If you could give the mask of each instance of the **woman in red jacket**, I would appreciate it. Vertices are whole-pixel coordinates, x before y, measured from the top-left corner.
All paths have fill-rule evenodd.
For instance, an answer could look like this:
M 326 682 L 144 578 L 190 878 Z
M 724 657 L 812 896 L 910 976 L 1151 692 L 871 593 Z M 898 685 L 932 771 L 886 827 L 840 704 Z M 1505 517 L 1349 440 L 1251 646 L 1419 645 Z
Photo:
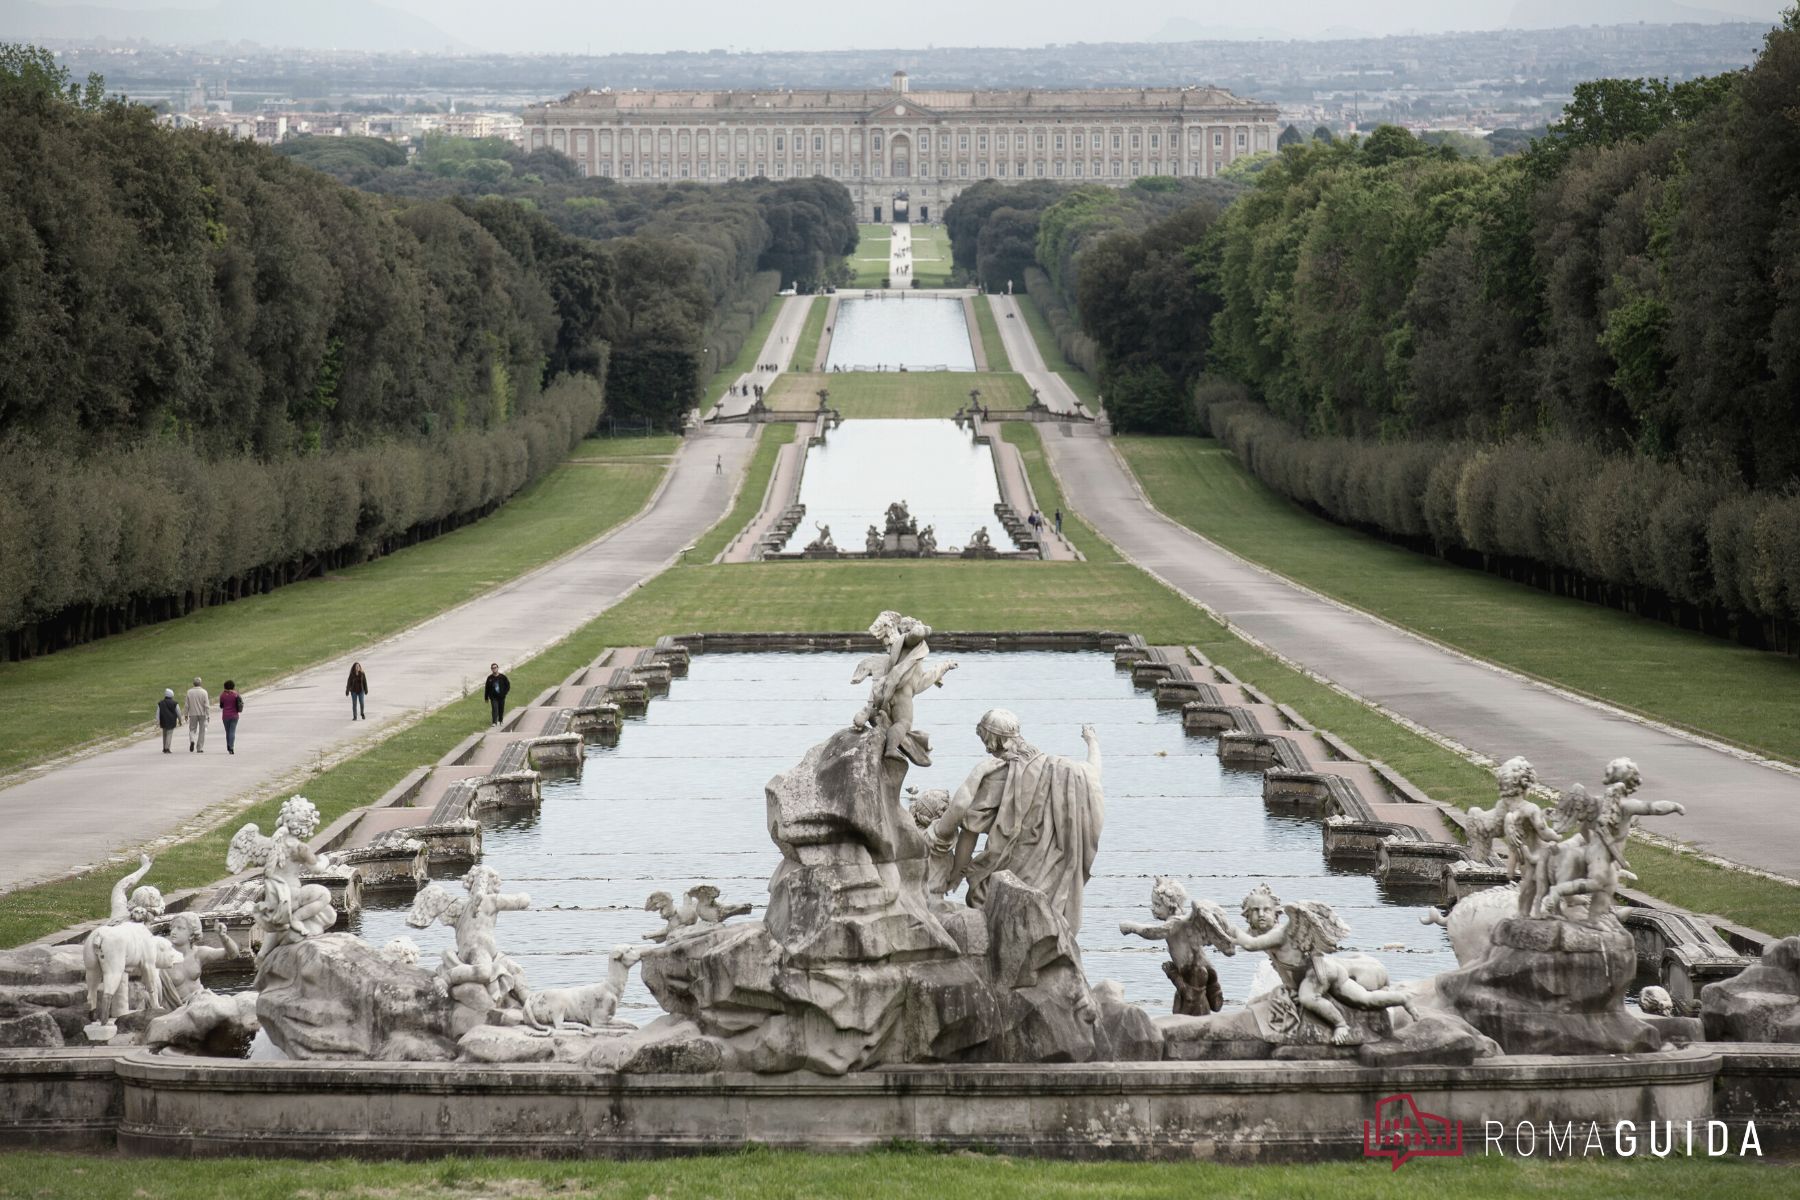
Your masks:
M 235 754 L 235 734 L 239 719 L 244 708 L 243 698 L 235 689 L 233 680 L 227 680 L 218 698 L 218 702 L 223 726 L 225 731 L 228 753 Z

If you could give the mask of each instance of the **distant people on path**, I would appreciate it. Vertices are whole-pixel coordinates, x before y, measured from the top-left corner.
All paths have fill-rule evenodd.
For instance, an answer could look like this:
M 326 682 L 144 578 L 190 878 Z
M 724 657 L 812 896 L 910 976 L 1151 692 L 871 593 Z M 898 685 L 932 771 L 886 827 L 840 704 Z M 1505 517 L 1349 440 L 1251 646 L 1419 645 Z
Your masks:
M 492 663 L 490 669 L 490 673 L 486 680 L 484 694 L 490 704 L 491 724 L 499 724 L 503 718 L 506 697 L 510 689 L 510 682 L 507 676 L 500 671 L 497 663 Z
M 157 706 L 157 720 L 162 736 L 162 752 L 166 754 L 172 753 L 171 746 L 174 733 L 180 722 L 180 709 L 172 690 L 166 688 Z
M 359 661 L 353 663 L 349 671 L 345 693 L 351 700 L 352 720 L 366 719 L 366 697 L 369 691 L 369 683 L 364 669 Z
M 722 453 L 716 457 L 715 466 L 715 475 L 722 475 Z
M 1055 529 L 1058 534 L 1062 534 L 1063 518 L 1062 509 L 1058 508 L 1054 512 L 1054 517 Z
M 190 741 L 190 752 L 204 753 L 204 743 L 210 712 L 210 696 L 202 684 L 202 678 L 197 676 L 184 698 L 183 711 L 186 717 Z
M 226 680 L 218 698 L 218 702 L 223 727 L 225 732 L 228 754 L 235 755 L 235 739 L 237 726 L 244 707 L 243 697 L 235 690 L 234 680 Z

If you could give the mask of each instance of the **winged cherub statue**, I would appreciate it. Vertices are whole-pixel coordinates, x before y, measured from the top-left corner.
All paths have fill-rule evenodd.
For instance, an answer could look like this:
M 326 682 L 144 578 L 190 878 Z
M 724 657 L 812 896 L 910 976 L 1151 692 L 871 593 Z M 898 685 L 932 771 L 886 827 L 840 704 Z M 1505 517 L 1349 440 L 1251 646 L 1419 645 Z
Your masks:
M 528 997 L 521 968 L 497 948 L 495 928 L 499 912 L 527 910 L 531 899 L 524 893 L 504 894 L 499 891 L 500 875 L 491 867 L 476 864 L 462 878 L 467 894 L 459 896 L 435 882 L 419 892 L 406 920 L 411 927 L 423 929 L 440 920 L 455 931 L 456 949 L 443 952 L 438 975 L 453 996 L 458 989 L 472 984 L 482 988 L 488 1001 L 485 1005 L 458 999 L 467 1007 L 522 1009 Z
M 227 868 L 235 874 L 257 864 L 263 867 L 262 893 L 253 909 L 256 931 L 260 939 L 259 960 L 276 947 L 330 930 L 338 916 L 332 904 L 329 889 L 317 883 L 302 883 L 303 868 L 320 866 L 321 860 L 307 843 L 317 830 L 321 815 L 308 799 L 295 795 L 281 805 L 276 830 L 266 838 L 255 823 L 246 823 L 232 838 L 227 855 Z
M 941 684 L 944 676 L 959 665 L 954 660 L 926 666 L 931 628 L 918 620 L 890 610 L 882 612 L 869 628 L 869 633 L 882 641 L 886 650 L 861 660 L 852 676 L 852 684 L 873 677 L 868 703 L 852 720 L 853 727 L 860 730 L 885 717 L 888 723 L 883 756 L 894 760 L 909 759 L 918 766 L 930 766 L 929 738 L 913 729 L 915 699 L 918 693 Z

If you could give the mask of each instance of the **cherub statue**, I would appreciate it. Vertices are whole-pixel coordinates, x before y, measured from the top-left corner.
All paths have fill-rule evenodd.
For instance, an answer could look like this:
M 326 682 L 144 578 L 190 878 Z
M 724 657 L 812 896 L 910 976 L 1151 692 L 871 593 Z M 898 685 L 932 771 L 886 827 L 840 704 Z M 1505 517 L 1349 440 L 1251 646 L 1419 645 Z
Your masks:
M 1331 1027 L 1333 1044 L 1350 1045 L 1356 1037 L 1334 999 L 1368 1011 L 1398 1006 L 1417 1017 L 1412 1000 L 1405 992 L 1390 988 L 1386 968 L 1368 956 L 1331 957 L 1349 930 L 1330 906 L 1318 901 L 1282 904 L 1266 884 L 1260 884 L 1243 901 L 1242 910 L 1249 933 L 1242 933 L 1225 922 L 1222 911 L 1214 911 L 1207 919 L 1223 926 L 1226 935 L 1242 949 L 1266 951 L 1279 978 L 1300 1008 Z M 1284 908 L 1288 919 L 1281 921 L 1279 915 Z
M 217 927 L 223 949 L 197 944 L 204 930 L 204 922 L 199 914 L 183 911 L 172 917 L 167 938 L 173 947 L 182 956 L 180 961 L 163 973 L 164 986 L 175 1001 L 184 1003 L 205 989 L 201 976 L 206 963 L 228 961 L 239 956 L 239 947 L 221 922 Z
M 871 524 L 868 528 L 865 537 L 865 554 L 869 557 L 879 557 L 884 549 L 884 538 L 881 532 L 875 525 Z
M 837 550 L 828 524 L 820 523 L 815 523 L 815 527 L 818 531 L 818 536 L 804 548 L 806 552 L 836 554 Z
M 917 828 L 926 833 L 929 840 L 931 826 L 946 813 L 951 803 L 951 793 L 944 788 L 921 790 L 912 787 L 908 793 L 911 798 L 907 811 Z M 947 849 L 941 852 L 934 850 L 928 860 L 926 887 L 927 895 L 935 899 L 945 896 L 962 878 L 955 871 L 955 854 Z
M 661 930 L 649 932 L 643 935 L 646 940 L 657 942 L 665 942 L 698 919 L 697 906 L 691 902 L 686 906 L 678 908 L 667 891 L 655 891 L 647 899 L 643 909 L 663 917 L 665 924 Z
M 1230 956 L 1236 949 L 1215 906 L 1204 907 L 1190 901 L 1182 883 L 1170 877 L 1156 876 L 1151 893 L 1151 908 L 1157 924 L 1121 922 L 1120 933 L 1167 942 L 1170 958 L 1162 967 L 1176 990 L 1173 1011 L 1176 1015 L 1205 1016 L 1221 1010 L 1224 1002 L 1218 975 L 1205 952 L 1209 945 Z
M 500 876 L 493 868 L 479 864 L 470 868 L 462 879 L 467 895 L 460 896 L 436 883 L 429 885 L 419 893 L 405 921 L 411 927 L 423 929 L 440 920 L 455 929 L 456 949 L 444 951 L 437 976 L 450 991 L 470 985 L 479 986 L 485 994 L 487 1004 L 462 1002 L 468 1007 L 523 1009 L 528 994 L 519 965 L 499 951 L 494 933 L 499 912 L 527 910 L 531 901 L 525 893 L 505 894 L 499 892 Z
M 580 987 L 552 989 L 532 993 L 525 1005 L 526 1022 L 539 1029 L 556 1029 L 565 1022 L 599 1028 L 611 1023 L 628 982 L 631 969 L 642 957 L 643 947 L 622 944 L 614 947 L 608 959 L 608 977 L 604 982 Z
M 1553 846 L 1548 857 L 1548 886 L 1533 912 L 1533 916 L 1571 918 L 1568 902 L 1574 896 L 1586 896 L 1585 922 L 1592 924 L 1611 914 L 1615 893 L 1621 884 L 1637 878 L 1624 863 L 1622 831 L 1629 827 L 1629 819 L 1621 815 L 1619 798 L 1610 787 L 1598 797 L 1578 783 L 1564 792 L 1555 809 L 1559 825 L 1573 829 L 1571 836 Z
M 985 525 L 978 529 L 970 539 L 968 544 L 969 548 L 981 550 L 991 549 L 991 540 Z
M 735 904 L 719 903 L 720 890 L 711 884 L 702 884 L 690 888 L 685 896 L 693 908 L 697 922 L 715 924 L 721 923 L 733 916 L 746 915 L 752 911 L 752 905 L 747 902 Z
M 1643 779 L 1639 769 L 1631 758 L 1622 757 L 1612 760 L 1607 766 L 1604 781 L 1606 794 L 1615 802 L 1617 830 L 1612 839 L 1621 850 L 1626 845 L 1635 818 L 1645 816 L 1685 815 L 1685 805 L 1671 801 L 1648 801 L 1633 798 Z
M 1528 802 L 1528 791 L 1538 780 L 1532 764 L 1522 757 L 1514 757 L 1501 765 L 1497 772 L 1498 799 L 1492 810 L 1472 806 L 1468 811 L 1467 837 L 1471 856 L 1476 862 L 1500 866 L 1501 858 L 1495 847 L 1496 838 L 1505 843 L 1504 825 L 1508 815 Z M 1516 875 L 1519 863 L 1509 863 Z
M 888 723 L 883 756 L 894 760 L 909 759 L 918 766 L 930 766 L 929 739 L 913 729 L 915 696 L 930 687 L 942 685 L 942 678 L 959 664 L 953 661 L 927 666 L 929 626 L 918 620 L 890 610 L 881 612 L 869 628 L 869 633 L 886 644 L 885 652 L 861 660 L 853 674 L 852 684 L 871 677 L 875 678 L 867 705 L 851 720 L 854 728 L 861 730 L 885 715 Z
M 934 555 L 938 548 L 933 525 L 926 525 L 918 533 L 918 543 L 919 553 L 924 556 Z
M 301 883 L 302 867 L 316 867 L 322 862 L 307 843 L 317 830 L 320 818 L 317 808 L 302 796 L 295 796 L 284 802 L 279 811 L 277 829 L 265 838 L 255 823 L 246 823 L 233 837 L 227 853 L 227 868 L 235 874 L 257 864 L 263 867 L 262 893 L 253 910 L 257 932 L 260 937 L 259 960 L 280 945 L 328 931 L 338 919 L 326 886 Z
M 1528 791 L 1538 780 L 1532 765 L 1523 758 L 1515 757 L 1503 765 L 1500 771 L 1501 800 L 1493 811 L 1506 845 L 1506 858 L 1509 871 L 1518 882 L 1518 916 L 1530 917 L 1549 885 L 1550 861 L 1560 836 L 1539 805 L 1527 798 Z

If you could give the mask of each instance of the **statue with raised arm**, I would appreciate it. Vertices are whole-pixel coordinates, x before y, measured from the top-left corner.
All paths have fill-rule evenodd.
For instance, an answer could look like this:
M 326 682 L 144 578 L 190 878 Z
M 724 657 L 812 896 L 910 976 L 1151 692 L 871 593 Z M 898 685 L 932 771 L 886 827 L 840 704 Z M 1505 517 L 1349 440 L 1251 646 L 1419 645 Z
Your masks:
M 1569 837 L 1553 846 L 1548 857 L 1547 886 L 1531 915 L 1572 919 L 1579 917 L 1591 925 L 1611 915 L 1617 888 L 1637 877 L 1627 868 L 1623 855 L 1623 831 L 1629 828 L 1629 818 L 1622 816 L 1620 795 L 1610 787 L 1596 797 L 1579 783 L 1564 792 L 1555 809 L 1559 824 L 1572 831 Z M 1576 913 L 1569 902 L 1578 896 L 1587 898 L 1585 912 Z
M 178 963 L 163 973 L 163 983 L 175 1001 L 184 1003 L 205 989 L 201 975 L 206 964 L 225 961 L 238 957 L 239 947 L 222 923 L 217 928 L 223 948 L 200 945 L 204 927 L 202 916 L 191 911 L 175 914 L 170 923 L 168 939 L 173 947 L 182 957 Z
M 1163 971 L 1175 988 L 1174 1015 L 1205 1016 L 1223 1009 L 1224 1000 L 1218 975 L 1205 951 L 1210 945 L 1227 955 L 1235 954 L 1236 946 L 1231 942 L 1216 906 L 1202 906 L 1191 902 L 1181 882 L 1171 877 L 1157 876 L 1152 887 L 1151 908 L 1156 923 L 1121 922 L 1120 933 L 1167 942 L 1170 959 L 1163 964 Z
M 885 651 L 861 660 L 853 674 L 852 683 L 874 678 L 868 701 L 852 720 L 852 727 L 859 730 L 885 720 L 887 724 L 883 756 L 893 760 L 909 759 L 918 766 L 930 766 L 929 737 L 914 728 L 914 702 L 918 693 L 941 684 L 944 676 L 959 665 L 954 661 L 928 665 L 930 625 L 890 610 L 880 613 L 868 631 L 885 645 Z
M 968 906 L 982 907 L 991 876 L 1010 870 L 1021 882 L 1045 892 L 1074 937 L 1080 930 L 1083 897 L 1104 820 L 1100 744 L 1093 726 L 1084 724 L 1081 735 L 1089 751 L 1084 761 L 1041 752 L 1024 740 L 1018 718 L 1006 709 L 991 709 L 979 720 L 976 732 L 989 756 L 972 770 L 928 833 L 933 852 L 955 856 L 949 880 L 968 879 Z
M 265 838 L 255 823 L 246 823 L 233 837 L 227 853 L 227 868 L 235 873 L 257 864 L 263 867 L 262 893 L 254 907 L 255 928 L 260 938 L 259 961 L 276 947 L 328 931 L 338 919 L 328 888 L 317 883 L 302 883 L 302 869 L 321 865 L 321 860 L 307 843 L 319 828 L 320 812 L 306 798 L 297 795 L 282 803 L 275 832 Z
M 1613 760 L 1607 766 L 1604 780 L 1606 795 L 1612 799 L 1614 807 L 1609 810 L 1617 826 L 1611 837 L 1622 852 L 1627 843 L 1635 818 L 1647 816 L 1686 815 L 1685 805 L 1672 801 L 1653 801 L 1637 799 L 1634 794 L 1642 784 L 1641 772 L 1633 760 L 1624 756 Z
M 440 920 L 454 929 L 457 947 L 442 953 L 438 977 L 459 1006 L 474 1013 L 498 1007 L 521 1017 L 529 994 L 517 962 L 499 952 L 495 933 L 498 914 L 507 911 L 522 911 L 530 907 L 530 897 L 524 893 L 504 894 L 499 891 L 500 877 L 494 868 L 477 864 L 462 877 L 466 895 L 460 897 L 438 884 L 429 885 L 419 893 L 405 923 L 421 930 Z
M 868 528 L 865 537 L 865 555 L 872 558 L 881 556 L 884 546 L 884 538 L 882 532 L 872 523 Z
M 1226 935 L 1242 949 L 1266 952 L 1278 977 L 1299 1008 L 1330 1027 L 1332 1044 L 1349 1045 L 1356 1037 L 1337 1002 L 1368 1011 L 1398 1006 L 1417 1017 L 1411 998 L 1405 992 L 1390 988 L 1386 969 L 1376 960 L 1364 955 L 1333 957 L 1349 930 L 1330 906 L 1318 901 L 1282 904 L 1266 884 L 1259 884 L 1242 903 L 1247 933 L 1225 925 Z M 1211 918 L 1222 923 L 1221 912 Z

